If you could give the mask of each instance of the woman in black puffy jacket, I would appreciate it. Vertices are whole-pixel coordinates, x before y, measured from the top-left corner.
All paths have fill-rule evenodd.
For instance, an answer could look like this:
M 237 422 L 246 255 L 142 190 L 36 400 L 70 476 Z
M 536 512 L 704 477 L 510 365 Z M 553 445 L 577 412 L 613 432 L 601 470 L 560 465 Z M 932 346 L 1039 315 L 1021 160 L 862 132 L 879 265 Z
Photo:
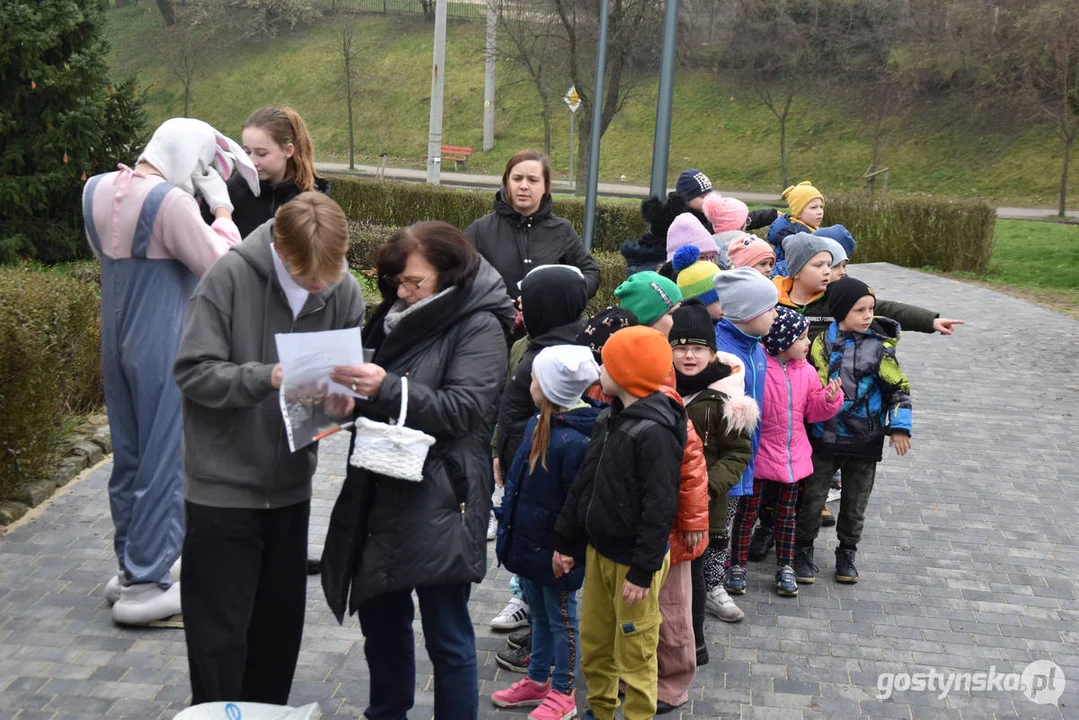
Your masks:
M 570 222 L 553 214 L 550 190 L 550 167 L 546 155 L 534 150 L 523 150 L 511 157 L 507 163 L 502 177 L 502 188 L 495 193 L 493 212 L 474 221 L 464 232 L 482 256 L 500 273 L 511 297 L 515 299 L 519 296 L 518 283 L 533 269 L 542 265 L 562 264 L 577 266 L 585 276 L 589 299 L 597 292 L 600 280 L 599 267 L 586 249 Z
M 487 567 L 486 532 L 491 505 L 489 436 L 485 424 L 507 369 L 506 338 L 514 315 L 499 274 L 481 258 L 460 231 L 444 222 L 425 222 L 401 229 L 376 251 L 376 263 L 384 300 L 363 330 L 364 347 L 373 351 L 372 362 L 339 369 L 330 377 L 370 399 L 357 401 L 357 414 L 382 422 L 399 415 L 403 377 L 407 376 L 407 426 L 435 437 L 417 483 L 350 466 L 331 516 L 323 558 L 322 582 L 327 599 L 339 621 L 348 612 L 358 612 L 370 677 L 368 717 L 403 718 L 413 705 L 416 682 L 413 591 L 418 600 L 425 644 L 433 666 L 435 718 L 476 718 L 478 710 L 478 674 L 474 628 L 467 607 L 472 585 L 482 580 Z

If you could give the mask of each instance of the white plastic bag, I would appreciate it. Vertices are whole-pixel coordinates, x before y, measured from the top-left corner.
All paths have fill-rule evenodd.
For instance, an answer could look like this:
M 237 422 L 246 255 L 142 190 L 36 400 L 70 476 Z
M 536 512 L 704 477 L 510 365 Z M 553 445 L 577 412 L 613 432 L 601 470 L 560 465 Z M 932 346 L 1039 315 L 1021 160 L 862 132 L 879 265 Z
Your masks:
M 319 705 L 314 703 L 298 708 L 250 702 L 216 702 L 201 704 L 187 708 L 175 716 L 174 720 L 317 720 L 322 717 Z

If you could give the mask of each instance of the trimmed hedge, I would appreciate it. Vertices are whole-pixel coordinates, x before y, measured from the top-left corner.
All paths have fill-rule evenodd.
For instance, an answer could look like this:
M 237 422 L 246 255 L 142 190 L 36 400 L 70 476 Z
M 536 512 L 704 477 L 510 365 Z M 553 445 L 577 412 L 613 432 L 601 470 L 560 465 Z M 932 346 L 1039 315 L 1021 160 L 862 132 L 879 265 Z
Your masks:
M 627 268 L 625 260 L 619 252 L 601 251 L 594 251 L 592 254 L 600 268 L 600 285 L 596 294 L 589 302 L 586 313 L 590 316 L 595 314 L 610 306 L 615 306 L 619 304 L 614 295 L 614 290 L 627 278 Z
M 55 271 L 20 266 L 0 268 L 0 407 L 5 408 L 0 418 L 0 500 L 7 498 L 16 484 L 45 476 L 50 472 L 56 443 L 61 434 L 64 416 L 99 407 L 103 401 L 100 359 L 100 304 L 97 288 L 92 284 Z
M 854 262 L 885 261 L 908 267 L 932 266 L 945 271 L 960 270 L 983 274 L 992 253 L 996 209 L 987 202 L 921 197 L 902 197 L 851 193 L 827 196 L 825 223 L 844 224 L 858 241 Z M 330 193 L 358 228 L 363 229 L 360 247 L 351 254 L 356 261 L 368 249 L 369 228 L 383 226 L 391 229 L 423 220 L 442 219 L 462 229 L 492 210 L 493 190 L 473 191 L 414 183 L 382 181 L 346 175 L 334 175 Z M 637 239 L 647 230 L 636 202 L 598 202 L 594 251 L 617 252 L 625 239 Z M 583 233 L 584 201 L 576 198 L 555 200 L 554 213 L 570 220 L 579 233 Z
M 350 220 L 363 225 L 379 225 L 394 228 L 426 220 L 443 220 L 463 229 L 480 217 L 492 212 L 494 190 L 475 191 L 405 182 L 382 181 L 346 175 L 333 175 L 329 195 L 339 203 Z M 640 215 L 638 203 L 598 202 L 593 249 L 617 251 L 624 240 L 640 238 L 647 226 Z M 559 198 L 552 203 L 555 214 L 570 220 L 579 234 L 583 233 L 585 203 L 583 199 Z
M 845 225 L 858 242 L 852 262 L 888 262 L 907 267 L 931 266 L 944 271 L 967 271 L 979 274 L 984 273 L 992 253 L 996 208 L 987 202 L 979 200 L 951 200 L 938 198 L 885 196 L 865 193 L 855 193 L 826 198 L 825 223 Z

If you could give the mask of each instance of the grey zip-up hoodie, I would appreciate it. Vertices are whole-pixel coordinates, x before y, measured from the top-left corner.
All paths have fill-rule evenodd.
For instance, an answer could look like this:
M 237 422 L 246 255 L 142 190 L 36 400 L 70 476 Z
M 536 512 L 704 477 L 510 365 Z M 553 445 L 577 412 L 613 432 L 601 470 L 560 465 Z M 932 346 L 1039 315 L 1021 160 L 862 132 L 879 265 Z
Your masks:
M 322 331 L 360 326 L 364 317 L 364 300 L 357 281 L 348 273 L 337 286 L 310 296 L 295 319 L 277 279 L 271 250 L 273 220 L 256 228 L 245 240 L 216 262 L 202 278 L 188 304 L 174 375 L 183 396 L 183 444 L 184 496 L 189 502 L 215 507 L 265 509 L 284 507 L 309 499 L 317 457 L 317 443 L 290 453 L 279 406 L 278 393 L 271 384 L 272 367 L 278 362 L 275 333 Z

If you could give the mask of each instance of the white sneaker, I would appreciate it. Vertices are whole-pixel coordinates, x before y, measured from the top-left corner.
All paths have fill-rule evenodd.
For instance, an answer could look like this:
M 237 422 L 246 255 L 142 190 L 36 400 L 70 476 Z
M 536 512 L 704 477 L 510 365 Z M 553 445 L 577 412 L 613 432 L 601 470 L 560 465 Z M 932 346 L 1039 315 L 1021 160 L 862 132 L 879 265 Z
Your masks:
M 122 575 L 118 573 L 110 578 L 106 584 L 104 593 L 106 600 L 110 606 L 116 603 L 120 597 L 123 581 Z M 170 569 L 170 576 L 172 583 L 178 583 L 180 579 L 181 563 L 179 556 Z
M 492 511 L 489 518 L 489 524 L 488 524 L 486 537 L 487 541 L 492 541 L 496 539 L 497 533 L 497 520 L 494 511 Z
M 119 600 L 122 587 L 122 577 L 119 573 L 111 577 L 106 584 L 104 592 L 105 598 L 109 605 L 113 605 Z
M 744 617 L 744 611 L 738 608 L 722 585 L 720 585 L 707 592 L 706 601 L 706 610 L 722 621 L 731 623 L 741 621 Z
M 528 604 L 522 599 L 514 596 L 500 613 L 490 622 L 490 626 L 493 630 L 504 631 L 510 631 L 530 625 Z
M 112 615 L 115 622 L 122 625 L 146 625 L 152 622 L 165 619 L 181 613 L 180 587 L 179 583 L 174 583 L 166 590 L 162 590 L 157 583 L 140 583 L 120 588 L 120 597 L 112 608 Z
M 841 488 L 830 488 L 828 493 L 826 502 L 830 503 L 837 501 L 841 499 Z

